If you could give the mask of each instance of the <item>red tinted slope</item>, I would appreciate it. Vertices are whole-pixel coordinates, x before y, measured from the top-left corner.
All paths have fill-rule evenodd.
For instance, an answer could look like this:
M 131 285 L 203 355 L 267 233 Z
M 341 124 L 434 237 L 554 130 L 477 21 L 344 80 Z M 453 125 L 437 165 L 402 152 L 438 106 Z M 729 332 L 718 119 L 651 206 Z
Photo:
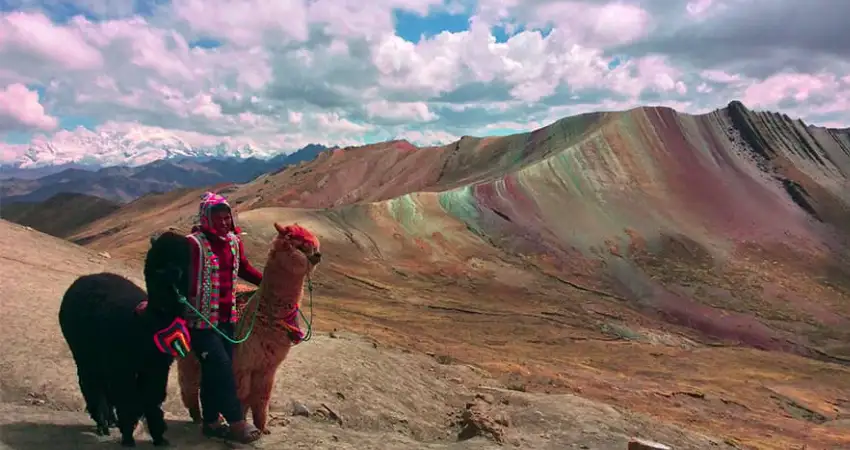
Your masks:
M 413 192 L 443 190 L 495 178 L 537 161 L 580 139 L 604 122 L 611 115 L 601 114 L 587 114 L 564 119 L 534 132 L 498 138 L 482 138 L 465 137 L 455 143 L 440 147 L 417 148 L 406 141 L 394 141 L 361 147 L 341 149 L 325 152 L 313 161 L 262 177 L 243 186 L 234 196 L 245 201 L 252 208 L 268 206 L 284 206 L 322 208 L 362 202 L 380 201 Z
M 682 115 L 661 107 L 602 115 L 566 133 L 560 125 L 508 138 L 465 139 L 452 148 L 415 150 L 402 142 L 325 154 L 318 160 L 234 189 L 249 253 L 261 261 L 273 231 L 272 221 L 299 222 L 318 233 L 326 258 L 316 280 L 319 327 L 357 330 L 386 341 L 473 362 L 528 390 L 571 391 L 762 448 L 790 449 L 805 443 L 822 449 L 850 445 L 835 418 L 850 411 L 836 399 L 849 398 L 846 369 L 811 358 L 840 362 L 850 356 L 847 303 L 850 299 L 850 276 L 844 263 L 848 196 L 843 134 L 803 127 L 795 121 L 734 106 L 705 116 Z M 142 253 L 148 231 L 172 223 L 187 225 L 195 212 L 198 192 L 148 199 L 119 215 L 127 227 L 88 243 L 95 248 Z M 275 203 L 310 207 L 349 203 L 329 209 L 256 208 Z M 795 417 L 792 401 L 818 413 Z

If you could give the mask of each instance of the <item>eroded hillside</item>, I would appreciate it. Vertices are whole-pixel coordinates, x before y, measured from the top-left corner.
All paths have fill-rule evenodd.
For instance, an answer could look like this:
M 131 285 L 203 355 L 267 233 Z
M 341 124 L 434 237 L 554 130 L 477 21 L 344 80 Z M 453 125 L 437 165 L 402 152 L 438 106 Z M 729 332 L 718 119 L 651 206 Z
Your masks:
M 778 114 L 753 112 L 736 103 L 704 116 L 683 115 L 666 108 L 647 108 L 568 119 L 531 133 L 502 138 L 466 139 L 447 147 L 418 149 L 404 143 L 326 152 L 314 161 L 224 190 L 237 206 L 251 257 L 261 265 L 274 221 L 299 222 L 318 232 L 327 258 L 318 280 L 317 326 L 362 332 L 379 340 L 483 366 L 519 390 L 575 393 L 758 448 L 787 448 L 804 443 L 824 449 L 850 445 L 846 422 L 850 412 L 847 362 L 850 358 L 850 268 L 847 260 L 850 219 L 850 136 L 845 132 L 813 128 Z M 187 191 L 142 199 L 93 224 L 73 238 L 95 249 L 137 258 L 145 249 L 148 234 L 166 226 L 189 229 L 200 191 Z
M 119 209 L 120 205 L 114 202 L 100 198 L 83 194 L 60 193 L 42 202 L 0 202 L 0 218 L 22 225 L 31 227 L 51 235 L 63 238 L 72 234 L 92 222 L 108 215 Z

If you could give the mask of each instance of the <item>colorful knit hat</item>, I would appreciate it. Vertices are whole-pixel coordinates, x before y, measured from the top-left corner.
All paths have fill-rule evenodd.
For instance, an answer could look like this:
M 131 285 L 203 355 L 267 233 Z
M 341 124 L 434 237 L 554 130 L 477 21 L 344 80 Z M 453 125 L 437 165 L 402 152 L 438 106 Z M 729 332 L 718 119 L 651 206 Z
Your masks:
M 225 205 L 230 213 L 230 224 L 231 232 L 237 234 L 241 233 L 241 229 L 236 226 L 231 207 L 227 200 L 224 196 L 211 192 L 207 192 L 202 195 L 199 207 L 198 219 L 199 225 L 193 228 L 193 231 L 202 230 L 213 233 L 214 229 L 211 225 L 211 215 L 213 207 L 220 205 Z

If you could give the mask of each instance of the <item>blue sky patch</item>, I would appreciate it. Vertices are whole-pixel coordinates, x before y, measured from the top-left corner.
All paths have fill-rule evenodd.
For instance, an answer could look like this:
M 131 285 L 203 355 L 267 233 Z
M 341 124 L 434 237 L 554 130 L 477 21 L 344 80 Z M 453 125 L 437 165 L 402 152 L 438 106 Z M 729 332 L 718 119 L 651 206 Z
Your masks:
M 208 38 L 201 38 L 196 40 L 189 42 L 189 46 L 192 48 L 197 48 L 212 49 L 220 47 L 223 44 L 219 41 L 214 39 Z
M 624 64 L 628 61 L 628 58 L 624 56 L 620 55 L 615 55 L 612 59 L 608 64 L 608 70 L 612 70 Z
M 172 2 L 169 0 L 136 0 L 134 3 L 134 9 L 136 14 L 143 16 L 151 16 L 155 11 L 158 7 L 168 5 Z
M 504 128 L 492 128 L 490 129 L 482 130 L 482 133 L 476 133 L 476 137 L 487 137 L 502 136 L 506 136 L 514 134 L 522 133 L 530 131 L 526 129 Z
M 26 87 L 31 91 L 35 91 L 39 94 L 39 99 L 42 100 L 45 98 L 45 91 L 46 93 L 44 86 L 43 86 L 39 84 L 27 84 Z
M 3 137 L 3 142 L 10 144 L 26 144 L 30 143 L 34 133 L 30 132 L 18 131 L 8 131 Z
M 72 2 L 66 1 L 58 1 L 56 2 L 43 3 L 38 5 L 39 9 L 43 12 L 53 21 L 60 24 L 66 23 L 72 18 L 80 15 L 90 20 L 96 20 L 96 17 L 84 9 L 79 7 Z M 13 11 L 20 10 L 19 2 L 12 0 L 0 0 L 0 11 Z
M 416 43 L 423 37 L 428 38 L 445 31 L 454 33 L 467 30 L 469 17 L 467 14 L 461 14 L 453 15 L 446 12 L 434 12 L 425 17 L 420 16 L 414 13 L 404 11 L 394 10 L 395 30 L 398 35 L 408 41 Z
M 69 130 L 73 130 L 80 126 L 88 129 L 93 131 L 98 124 L 99 126 L 99 121 L 96 120 L 89 117 L 73 116 L 60 116 L 59 119 L 59 126 L 64 129 Z
M 68 23 L 71 19 L 77 16 L 83 16 L 88 20 L 94 22 L 101 20 L 99 15 L 100 11 L 90 9 L 85 7 L 85 3 L 64 0 L 45 2 L 39 2 L 34 5 L 29 2 L 25 2 L 21 0 L 0 0 L 0 12 L 6 12 L 23 10 L 40 11 L 46 15 L 54 22 L 60 24 Z M 158 7 L 170 4 L 172 0 L 136 0 L 131 14 L 146 17 L 152 16 Z M 106 10 L 113 13 L 116 11 L 111 11 Z

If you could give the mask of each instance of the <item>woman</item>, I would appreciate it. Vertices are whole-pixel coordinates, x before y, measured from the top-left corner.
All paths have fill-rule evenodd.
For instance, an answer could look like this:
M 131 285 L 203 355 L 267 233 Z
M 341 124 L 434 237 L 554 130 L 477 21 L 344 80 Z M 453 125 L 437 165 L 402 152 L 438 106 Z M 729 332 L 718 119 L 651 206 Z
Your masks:
M 189 301 L 205 318 L 190 312 L 188 323 L 194 352 L 200 360 L 201 372 L 200 396 L 203 421 L 203 432 L 206 436 L 226 438 L 245 443 L 253 442 L 260 438 L 262 432 L 244 419 L 242 404 L 238 400 L 232 366 L 233 348 L 231 343 L 210 326 L 210 322 L 222 333 L 233 339 L 235 326 L 238 320 L 235 304 L 234 286 L 238 277 L 256 285 L 260 284 L 263 275 L 248 262 L 229 204 L 223 196 L 208 191 L 203 197 L 199 209 L 199 225 L 194 227 L 189 237 L 191 252 Z M 221 423 L 219 413 L 228 423 Z

